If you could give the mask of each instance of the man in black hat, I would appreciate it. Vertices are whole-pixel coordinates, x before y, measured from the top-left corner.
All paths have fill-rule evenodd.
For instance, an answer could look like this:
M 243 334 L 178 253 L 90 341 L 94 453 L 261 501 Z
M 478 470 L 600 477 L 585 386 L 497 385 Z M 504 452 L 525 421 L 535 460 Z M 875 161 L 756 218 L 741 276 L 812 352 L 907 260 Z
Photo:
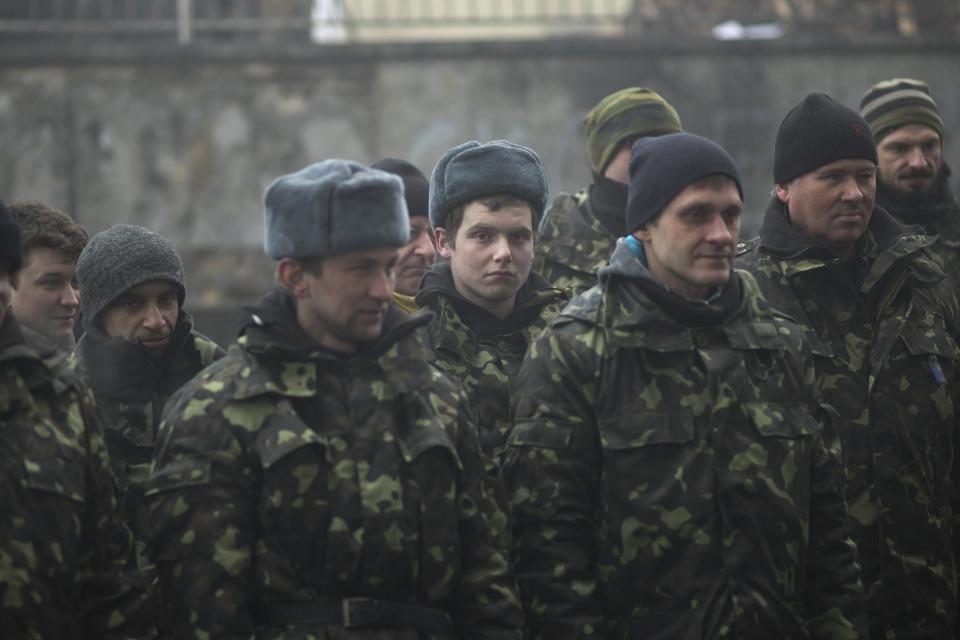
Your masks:
M 542 640 L 585 638 L 743 639 L 856 638 L 864 625 L 862 593 L 854 548 L 848 543 L 838 438 L 824 423 L 812 384 L 814 367 L 795 322 L 770 309 L 750 274 L 731 270 L 743 203 L 739 173 L 731 157 L 714 142 L 685 132 L 641 139 L 633 144 L 625 225 L 629 235 L 619 241 L 608 265 L 599 271 L 599 284 L 573 300 L 538 338 L 526 357 L 518 380 L 519 402 L 505 457 L 504 475 L 512 505 L 519 580 L 533 639 Z
M 960 391 L 960 351 L 954 339 L 958 331 L 957 312 L 941 271 L 927 250 L 933 242 L 917 227 L 906 227 L 876 204 L 877 151 L 869 125 L 861 116 L 824 94 L 810 94 L 786 115 L 776 137 L 774 174 L 775 196 L 767 209 L 757 241 L 752 242 L 743 264 L 754 274 L 770 303 L 800 322 L 816 362 L 817 382 L 825 401 L 835 408 L 842 444 L 853 538 L 859 548 L 872 638 L 953 638 L 957 617 L 957 590 L 954 548 L 958 474 L 957 402 Z

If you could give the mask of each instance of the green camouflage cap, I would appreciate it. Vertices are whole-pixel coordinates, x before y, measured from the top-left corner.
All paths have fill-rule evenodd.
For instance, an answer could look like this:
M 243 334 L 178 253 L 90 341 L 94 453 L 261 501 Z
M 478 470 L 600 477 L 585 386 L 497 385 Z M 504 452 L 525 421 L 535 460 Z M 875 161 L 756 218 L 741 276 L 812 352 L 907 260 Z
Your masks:
M 896 78 L 880 82 L 869 88 L 861 100 L 861 114 L 868 123 L 875 138 L 879 142 L 883 137 L 899 127 L 909 124 L 918 124 L 927 126 L 936 131 L 942 141 L 944 136 L 944 127 L 937 105 L 931 96 L 929 86 L 920 80 L 905 78 Z
M 597 174 L 602 173 L 619 147 L 625 142 L 641 137 L 681 132 L 682 126 L 676 110 L 659 94 L 649 89 L 640 87 L 630 87 L 606 96 L 586 115 L 584 123 L 592 169 Z

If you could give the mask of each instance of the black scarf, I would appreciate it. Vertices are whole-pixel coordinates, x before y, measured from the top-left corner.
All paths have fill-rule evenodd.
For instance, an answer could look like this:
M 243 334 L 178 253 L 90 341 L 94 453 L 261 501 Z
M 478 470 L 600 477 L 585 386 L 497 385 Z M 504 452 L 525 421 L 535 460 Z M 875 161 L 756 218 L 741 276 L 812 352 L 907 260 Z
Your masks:
M 81 370 L 98 399 L 113 403 L 126 403 L 147 402 L 155 396 L 166 397 L 185 383 L 202 368 L 201 359 L 193 341 L 188 339 L 192 334 L 192 319 L 186 311 L 181 309 L 169 344 L 156 356 L 139 343 L 108 336 L 96 326 L 88 328 L 77 346 Z
M 611 234 L 618 238 L 627 235 L 625 216 L 628 194 L 628 185 L 612 180 L 601 175 L 595 174 L 593 183 L 590 188 L 589 196 L 592 213 Z
M 732 271 L 730 278 L 716 298 L 710 300 L 690 299 L 678 294 L 652 278 L 639 278 L 635 280 L 645 294 L 673 320 L 679 324 L 689 327 L 712 327 L 722 325 L 741 308 L 743 302 L 742 285 L 739 276 Z

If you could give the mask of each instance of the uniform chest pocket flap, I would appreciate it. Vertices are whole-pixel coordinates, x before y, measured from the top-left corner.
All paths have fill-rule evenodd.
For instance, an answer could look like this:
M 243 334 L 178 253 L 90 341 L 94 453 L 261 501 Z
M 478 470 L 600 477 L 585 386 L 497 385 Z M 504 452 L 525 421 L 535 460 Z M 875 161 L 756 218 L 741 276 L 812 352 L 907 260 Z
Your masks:
M 29 489 L 57 495 L 78 503 L 83 503 L 86 498 L 86 492 L 85 471 L 82 457 L 65 453 L 56 455 L 46 456 L 41 459 L 24 458 L 23 463 L 25 471 L 25 484 Z
M 925 330 L 921 327 L 914 327 L 900 334 L 908 352 L 912 355 L 934 355 L 940 358 L 955 361 L 960 360 L 960 349 L 951 337 L 942 330 Z
M 695 424 L 691 409 L 684 408 L 670 411 L 645 411 L 600 418 L 598 425 L 602 447 L 609 450 L 620 450 L 663 445 L 678 445 L 688 443 L 695 438 Z
M 749 418 L 760 434 L 767 437 L 796 438 L 813 436 L 820 431 L 820 426 L 806 405 L 799 403 L 791 403 L 747 402 L 742 405 Z

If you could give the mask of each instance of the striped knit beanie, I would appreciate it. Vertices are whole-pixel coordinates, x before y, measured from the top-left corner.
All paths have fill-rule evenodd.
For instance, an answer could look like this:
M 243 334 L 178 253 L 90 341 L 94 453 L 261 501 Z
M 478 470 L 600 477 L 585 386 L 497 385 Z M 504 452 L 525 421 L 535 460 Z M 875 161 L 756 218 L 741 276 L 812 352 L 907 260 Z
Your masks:
M 681 132 L 682 126 L 676 110 L 659 94 L 649 89 L 638 87 L 630 87 L 606 96 L 586 115 L 584 122 L 592 171 L 596 174 L 602 174 L 620 146 L 636 138 Z
M 876 83 L 863 96 L 860 104 L 861 114 L 870 126 L 875 138 L 878 142 L 895 129 L 907 124 L 919 124 L 927 126 L 935 130 L 943 141 L 944 127 L 937 105 L 931 96 L 929 86 L 920 80 L 905 78 L 896 78 Z

